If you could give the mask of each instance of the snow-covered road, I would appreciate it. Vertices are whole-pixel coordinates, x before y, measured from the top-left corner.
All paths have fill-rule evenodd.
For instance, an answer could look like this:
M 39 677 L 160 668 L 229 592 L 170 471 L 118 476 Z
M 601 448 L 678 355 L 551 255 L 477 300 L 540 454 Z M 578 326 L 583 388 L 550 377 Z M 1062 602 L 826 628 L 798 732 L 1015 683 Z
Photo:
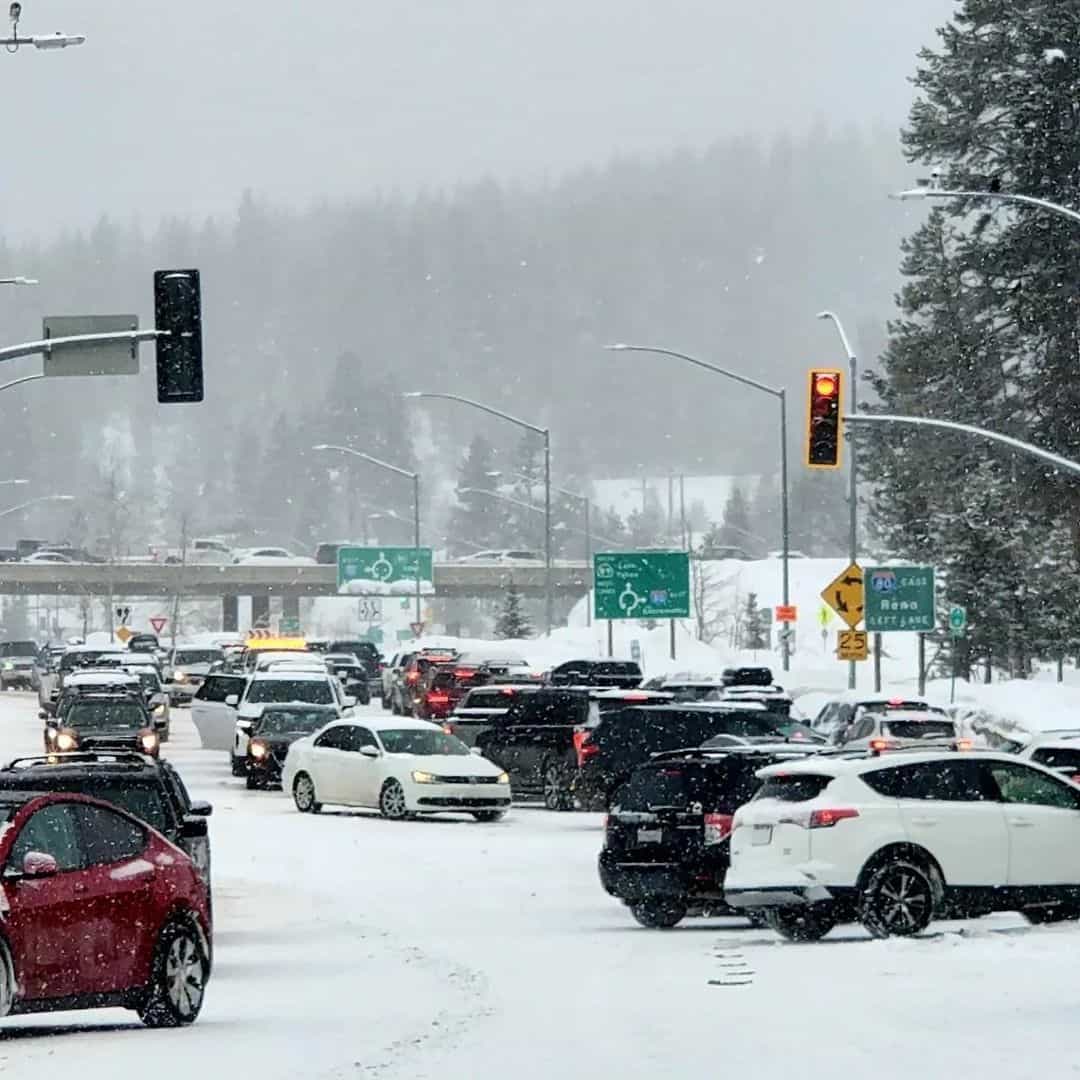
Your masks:
M 216 968 L 201 1019 L 189 1030 L 150 1032 L 121 1010 L 0 1021 L 0 1074 L 104 1080 L 240 1077 L 472 1079 L 487 1074 L 525 1080 L 577 1077 L 635 1080 L 733 1075 L 775 1080 L 803 1077 L 943 1077 L 969 1071 L 984 1080 L 1077 1076 L 1080 1064 L 1072 1036 L 1080 1002 L 1076 957 L 1080 932 L 1074 927 L 1031 928 L 1014 916 L 935 926 L 918 940 L 873 942 L 854 929 L 836 931 L 820 944 L 794 946 L 736 920 L 692 921 L 668 933 L 641 930 L 598 886 L 594 864 L 601 837 L 601 817 L 520 807 L 498 825 L 453 818 L 392 824 L 362 812 L 301 816 L 280 792 L 249 792 L 229 775 L 224 755 L 200 752 L 187 711 L 176 710 L 169 752 L 196 797 L 211 799 L 216 893 Z M 33 697 L 8 693 L 0 699 L 0 757 L 37 752 L 41 733 Z

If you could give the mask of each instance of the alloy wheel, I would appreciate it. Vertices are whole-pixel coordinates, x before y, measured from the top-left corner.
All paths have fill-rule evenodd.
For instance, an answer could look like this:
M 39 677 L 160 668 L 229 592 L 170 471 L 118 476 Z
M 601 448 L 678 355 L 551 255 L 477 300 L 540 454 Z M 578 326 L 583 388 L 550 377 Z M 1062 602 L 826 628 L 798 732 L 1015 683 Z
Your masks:
M 204 964 L 197 944 L 188 933 L 175 937 L 167 951 L 165 966 L 165 984 L 170 1001 L 180 1016 L 189 1017 L 198 1013 L 204 992 L 206 975 Z

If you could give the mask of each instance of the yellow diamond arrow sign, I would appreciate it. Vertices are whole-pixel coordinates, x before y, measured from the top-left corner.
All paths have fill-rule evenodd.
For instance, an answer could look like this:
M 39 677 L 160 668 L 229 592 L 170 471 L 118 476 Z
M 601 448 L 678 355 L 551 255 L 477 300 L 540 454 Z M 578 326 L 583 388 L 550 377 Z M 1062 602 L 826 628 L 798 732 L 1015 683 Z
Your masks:
M 862 568 L 853 562 L 822 591 L 821 597 L 839 616 L 853 630 L 863 620 L 864 598 L 864 584 Z

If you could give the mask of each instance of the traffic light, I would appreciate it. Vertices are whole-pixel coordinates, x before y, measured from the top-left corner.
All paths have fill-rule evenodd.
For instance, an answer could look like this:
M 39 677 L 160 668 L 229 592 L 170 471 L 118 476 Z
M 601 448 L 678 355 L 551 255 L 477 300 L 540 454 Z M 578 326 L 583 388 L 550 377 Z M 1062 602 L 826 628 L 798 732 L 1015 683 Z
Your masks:
M 154 275 L 155 309 L 155 329 L 167 332 L 156 341 L 158 403 L 202 402 L 204 395 L 201 324 L 201 295 L 199 270 L 157 270 Z
M 809 402 L 807 422 L 807 440 L 806 465 L 811 468 L 831 469 L 840 468 L 840 448 L 842 372 L 835 369 L 811 369 L 809 376 Z

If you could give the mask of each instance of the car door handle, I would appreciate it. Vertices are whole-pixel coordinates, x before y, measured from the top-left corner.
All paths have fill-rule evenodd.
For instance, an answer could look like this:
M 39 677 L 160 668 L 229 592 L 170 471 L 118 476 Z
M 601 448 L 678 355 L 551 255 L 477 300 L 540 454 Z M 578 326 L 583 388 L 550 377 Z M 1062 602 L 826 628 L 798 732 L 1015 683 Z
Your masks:
M 930 817 L 918 817 L 911 819 L 912 824 L 918 826 L 931 827 L 939 823 L 939 819 Z
M 1017 819 L 1009 818 L 1009 824 L 1015 828 L 1033 828 L 1035 823 L 1024 819 Z

